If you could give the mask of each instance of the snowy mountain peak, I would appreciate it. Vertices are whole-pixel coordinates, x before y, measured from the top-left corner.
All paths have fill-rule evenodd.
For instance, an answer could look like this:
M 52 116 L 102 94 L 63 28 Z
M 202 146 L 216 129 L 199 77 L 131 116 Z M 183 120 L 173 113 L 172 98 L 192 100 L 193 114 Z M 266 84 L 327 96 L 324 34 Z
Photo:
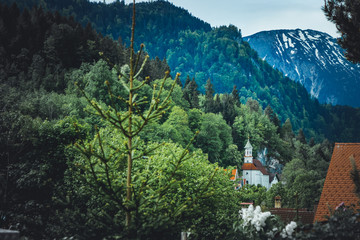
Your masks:
M 360 65 L 356 65 L 346 60 L 343 54 L 343 50 L 337 43 L 336 39 L 325 33 L 317 31 L 296 29 L 297 30 L 277 30 L 260 32 L 256 34 L 244 38 L 259 54 L 260 57 L 264 59 L 271 65 L 283 72 L 288 77 L 303 84 L 312 96 L 318 98 L 320 102 L 355 106 L 360 107 L 360 99 L 359 94 L 355 91 L 360 81 Z

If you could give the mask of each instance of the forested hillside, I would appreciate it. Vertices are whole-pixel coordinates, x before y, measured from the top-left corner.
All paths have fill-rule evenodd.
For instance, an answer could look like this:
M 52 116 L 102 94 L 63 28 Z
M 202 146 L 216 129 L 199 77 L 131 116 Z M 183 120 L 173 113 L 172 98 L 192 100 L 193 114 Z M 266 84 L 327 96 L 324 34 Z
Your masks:
M 259 58 L 257 54 L 247 43 L 242 40 L 241 31 L 234 26 L 223 27 L 211 29 L 209 25 L 190 15 L 186 10 L 176 7 L 167 1 L 156 1 L 137 4 L 137 14 L 135 38 L 137 47 L 141 43 L 145 43 L 145 50 L 153 57 L 166 58 L 173 76 L 177 71 L 182 74 L 181 80 L 184 84 L 187 75 L 195 79 L 200 91 L 204 94 L 206 81 L 210 78 L 213 84 L 216 93 L 229 93 L 236 84 L 243 105 L 249 97 L 258 101 L 264 109 L 269 104 L 278 115 L 282 122 L 289 118 L 295 130 L 302 128 L 307 136 L 322 140 L 326 138 L 336 141 L 358 141 L 360 134 L 359 110 L 346 107 L 334 107 L 330 105 L 322 105 L 310 96 L 302 85 L 291 80 Z M 98 31 L 115 39 L 121 38 L 123 43 L 129 44 L 129 36 L 131 9 L 131 5 L 126 5 L 121 1 L 117 1 L 111 4 L 91 3 L 85 0 L 77 1 L 53 1 L 49 0 L 41 1 L 26 1 L 18 0 L 18 4 L 23 7 L 38 4 L 51 11 L 57 11 L 67 16 L 72 16 L 84 26 L 90 21 L 93 27 Z M 13 2 L 13 0 L 7 0 L 4 2 Z
M 32 239 L 61 239 L 65 238 L 84 239 L 176 239 L 180 232 L 191 229 L 191 239 L 234 239 L 240 235 L 232 226 L 238 218 L 240 202 L 252 201 L 257 205 L 272 207 L 274 196 L 281 194 L 284 206 L 312 208 L 320 194 L 333 146 L 324 136 L 356 140 L 360 115 L 357 109 L 321 105 L 309 97 L 304 88 L 283 76 L 257 57 L 256 53 L 242 40 L 239 30 L 232 26 L 212 29 L 197 19 L 200 27 L 177 33 L 182 38 L 169 40 L 169 44 L 184 54 L 183 65 L 172 68 L 181 71 L 194 55 L 204 59 L 202 69 L 213 68 L 214 74 L 199 86 L 199 76 L 173 75 L 165 75 L 170 69 L 166 60 L 155 57 L 148 57 L 146 52 L 135 53 L 124 42 L 117 42 L 96 32 L 90 24 L 83 26 L 72 17 L 63 16 L 58 12 L 50 12 L 40 7 L 20 10 L 16 4 L 8 5 L 0 3 L 0 132 L 0 227 L 20 230 L 22 236 Z M 242 167 L 244 153 L 243 148 L 249 137 L 256 153 L 268 153 L 261 158 L 271 173 L 281 173 L 285 184 L 279 183 L 268 191 L 262 186 L 247 186 L 239 191 L 234 191 L 234 183 L 229 181 L 231 169 Z M 244 79 L 233 84 L 226 74 L 233 72 L 246 73 Z M 127 185 L 128 157 L 133 157 L 132 184 Z M 88 3 L 84 1 L 69 1 L 74 7 L 81 3 L 100 9 L 106 5 Z M 173 6 L 167 2 L 159 1 L 138 6 Z M 220 51 L 212 56 L 216 61 L 205 60 L 211 48 Z M 222 86 L 230 92 L 216 94 L 216 86 Z M 145 26 L 137 24 L 136 32 L 141 32 Z M 23 7 L 32 1 L 19 1 L 19 5 Z M 51 2 L 41 1 L 43 5 L 51 9 Z M 115 6 L 131 9 L 118 1 Z M 182 58 L 174 50 L 173 59 Z M 161 33 L 159 25 L 148 25 L 156 28 Z M 190 48 L 191 38 L 196 47 Z M 210 45 L 209 51 L 200 49 Z M 224 52 L 228 46 L 232 50 L 228 53 Z M 297 193 L 298 203 L 293 201 Z M 177 10 L 186 15 L 186 10 Z

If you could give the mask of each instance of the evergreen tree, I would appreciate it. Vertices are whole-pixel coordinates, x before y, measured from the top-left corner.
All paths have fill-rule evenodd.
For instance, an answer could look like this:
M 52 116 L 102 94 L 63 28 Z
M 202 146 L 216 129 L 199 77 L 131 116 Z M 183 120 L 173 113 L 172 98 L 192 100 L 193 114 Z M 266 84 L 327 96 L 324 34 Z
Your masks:
M 302 128 L 300 129 L 299 130 L 297 137 L 296 135 L 296 140 L 297 140 L 304 144 L 307 144 L 306 138 Z
M 189 87 L 190 87 L 189 85 L 191 81 L 189 76 L 188 74 L 184 84 L 184 88 L 182 89 L 183 91 L 183 97 L 190 105 L 190 92 Z
M 184 87 L 185 87 L 189 84 L 191 80 L 188 74 L 187 77 L 185 81 Z
M 291 122 L 290 119 L 287 119 L 281 128 L 280 133 L 280 137 L 284 140 L 291 143 L 294 136 L 294 135 Z
M 222 106 L 220 98 L 220 94 L 216 94 L 214 104 L 214 109 L 213 111 L 214 113 L 218 113 L 222 111 Z
M 237 87 L 235 84 L 231 93 L 231 95 L 233 99 L 234 104 L 239 107 L 240 105 L 240 101 L 239 94 L 237 88 Z
M 246 106 L 248 106 L 250 110 L 250 111 L 255 112 L 259 112 L 260 110 L 260 106 L 258 101 L 251 98 L 249 98 L 246 103 Z
M 358 63 L 360 62 L 360 21 L 359 17 L 360 11 L 360 0 L 325 0 L 325 5 L 323 9 L 328 20 L 336 24 L 337 29 L 341 34 L 341 38 L 338 39 L 339 44 L 346 50 L 345 56 L 346 56 L 348 60 Z
M 197 83 L 196 83 L 195 79 L 194 79 L 189 82 L 188 81 L 188 77 L 186 81 L 187 82 L 188 82 L 185 86 L 183 90 L 183 93 L 184 99 L 188 101 L 190 106 L 190 108 L 199 108 L 199 96 L 200 92 L 199 92 Z
M 205 101 L 204 105 L 205 113 L 212 112 L 214 112 L 214 93 L 213 86 L 209 77 L 205 86 Z
M 277 115 L 273 110 L 270 105 L 269 105 L 265 108 L 264 113 L 268 118 L 277 128 L 277 133 L 279 133 L 280 129 L 280 123 L 281 123 Z
M 225 121 L 231 126 L 233 123 L 236 116 L 235 108 L 234 105 L 233 98 L 232 96 L 228 94 L 224 94 L 222 100 L 222 114 Z

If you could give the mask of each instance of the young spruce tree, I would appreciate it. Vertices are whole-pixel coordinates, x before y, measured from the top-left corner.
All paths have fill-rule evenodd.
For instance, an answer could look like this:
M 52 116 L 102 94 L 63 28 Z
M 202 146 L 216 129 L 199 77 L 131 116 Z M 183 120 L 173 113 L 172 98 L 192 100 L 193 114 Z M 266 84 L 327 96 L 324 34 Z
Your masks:
M 211 174 L 207 173 L 202 178 L 202 184 L 194 184 L 193 189 L 185 189 L 191 185 L 184 182 L 186 173 L 182 168 L 187 160 L 197 158 L 199 163 L 202 156 L 195 156 L 199 153 L 189 154 L 188 148 L 193 140 L 189 144 L 185 149 L 180 148 L 170 144 L 168 148 L 162 144 L 144 144 L 139 135 L 147 125 L 161 118 L 168 108 L 171 100 L 171 95 L 180 74 L 177 74 L 167 95 L 163 97 L 165 83 L 169 77 L 169 72 L 166 73 L 160 86 L 153 85 L 153 92 L 150 101 L 144 97 L 139 97 L 142 89 L 150 78 L 140 81 L 138 77 L 145 65 L 148 55 L 140 65 L 140 57 L 142 53 L 143 45 L 141 45 L 139 52 L 135 55 L 134 46 L 135 16 L 135 0 L 133 0 L 133 9 L 129 70 L 128 75 L 119 69 L 118 83 L 128 92 L 128 97 L 118 96 L 110 82 L 106 81 L 110 106 L 106 106 L 102 103 L 90 98 L 86 92 L 79 87 L 89 104 L 92 112 L 102 119 L 106 127 L 101 129 L 96 127 L 96 137 L 91 141 L 80 141 L 75 145 L 82 154 L 82 158 L 78 165 L 86 176 L 86 183 L 90 184 L 92 188 L 100 194 L 102 199 L 108 199 L 109 204 L 114 204 L 119 211 L 125 213 L 125 227 L 119 231 L 126 233 L 122 237 L 129 239 L 140 239 L 139 228 L 144 227 L 142 220 L 155 225 L 154 229 L 169 228 L 170 222 L 174 225 L 174 218 L 192 210 L 197 201 L 210 193 L 210 184 L 214 178 L 217 168 L 213 169 Z M 125 104 L 126 112 L 119 108 Z M 169 152 L 165 157 L 160 154 Z M 154 152 L 159 155 L 153 157 Z M 150 222 L 148 218 L 154 218 Z

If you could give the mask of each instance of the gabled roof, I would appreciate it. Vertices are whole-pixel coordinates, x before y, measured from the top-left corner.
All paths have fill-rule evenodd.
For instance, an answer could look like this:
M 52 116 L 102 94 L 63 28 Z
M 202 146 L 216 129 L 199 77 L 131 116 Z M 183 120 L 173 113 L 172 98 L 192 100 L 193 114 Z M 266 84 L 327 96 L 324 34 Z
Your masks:
M 354 157 L 357 168 L 360 168 L 360 143 L 336 143 L 334 149 L 329 167 L 320 199 L 315 216 L 314 221 L 322 221 L 327 220 L 323 217 L 330 214 L 329 207 L 333 209 L 337 206 L 343 202 L 345 206 L 349 206 L 352 204 L 358 205 L 359 200 L 354 192 L 355 186 L 350 176 L 350 173 L 352 169 L 350 158 L 352 156 Z
M 260 170 L 263 175 L 269 175 L 269 174 L 266 169 L 259 160 L 255 159 L 253 159 L 253 162 L 256 167 Z
M 242 166 L 242 170 L 256 170 L 260 171 L 263 175 L 269 175 L 269 174 L 266 169 L 261 163 L 259 160 L 255 159 L 253 159 L 253 163 L 244 163 Z

